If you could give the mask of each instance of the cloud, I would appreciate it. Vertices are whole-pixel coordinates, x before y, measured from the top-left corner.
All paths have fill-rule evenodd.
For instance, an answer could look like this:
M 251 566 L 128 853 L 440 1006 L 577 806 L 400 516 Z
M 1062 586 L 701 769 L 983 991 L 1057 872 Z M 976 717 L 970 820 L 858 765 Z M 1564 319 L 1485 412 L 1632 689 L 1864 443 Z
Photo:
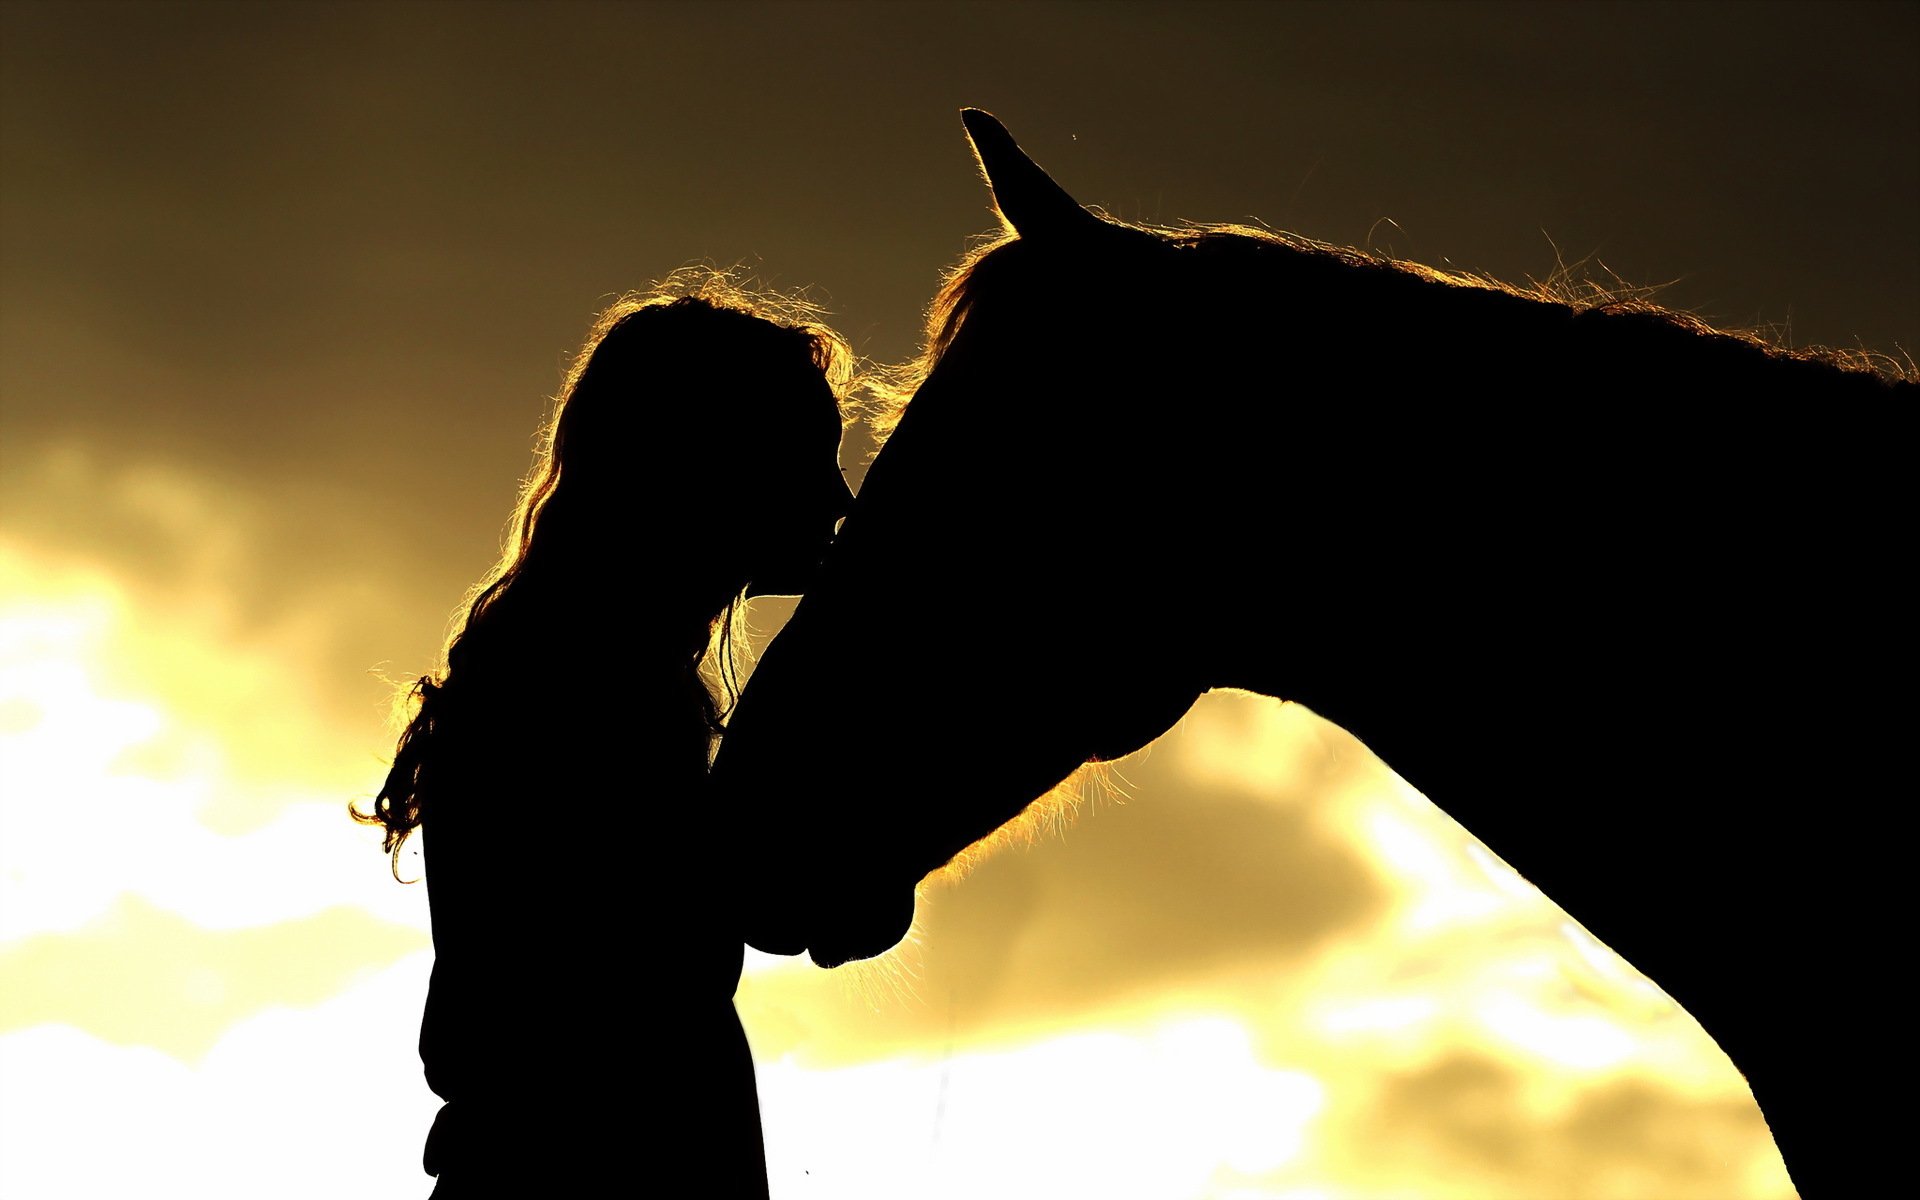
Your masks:
M 808 1070 L 789 1060 L 761 1065 L 760 1086 L 774 1194 L 851 1200 L 995 1196 L 1013 1200 L 1082 1196 L 1135 1200 L 1222 1194 L 1221 1183 L 1283 1169 L 1304 1146 L 1324 1102 L 1324 1089 L 1311 1075 L 1264 1066 L 1250 1055 L 1246 1032 L 1228 1019 L 1170 1019 L 1125 1032 L 1086 1029 L 1015 1048 L 930 1061 L 902 1059 L 822 1071 Z
M 1098 1020 L 1099 1014 L 1162 1002 L 1209 979 L 1249 968 L 1282 978 L 1384 916 L 1394 889 L 1327 818 L 1349 794 L 1388 779 L 1383 767 L 1310 715 L 1266 698 L 1221 696 L 1207 699 L 1170 738 L 1115 765 L 1115 783 L 1125 798 L 1088 802 L 1079 820 L 1058 836 L 991 854 L 959 882 L 927 890 L 911 942 L 888 960 L 839 973 L 873 1000 L 852 1029 L 829 1018 L 841 988 L 823 983 L 811 968 L 789 968 L 755 978 L 741 1005 L 782 1046 L 790 1036 L 818 1061 L 854 1061 L 912 1047 L 996 1041 Z
M 310 1006 L 341 992 L 364 973 L 387 966 L 427 945 L 423 931 L 383 921 L 359 909 L 338 906 L 301 920 L 247 929 L 207 930 L 127 894 L 104 917 L 77 932 L 27 938 L 0 949 L 0 967 L 13 982 L 0 997 L 0 1033 L 50 1023 L 73 1025 L 115 1044 L 151 1046 L 188 1063 L 199 1059 L 235 1024 L 272 1006 Z
M 269 1196 L 291 1200 L 422 1200 L 432 1185 L 419 1166 L 421 1145 L 438 1102 L 424 1086 L 413 1044 L 431 956 L 412 952 L 336 996 L 308 1007 L 273 1007 L 234 1024 L 191 1065 L 159 1049 L 114 1044 L 68 1025 L 45 1025 L 0 1036 L 0 1194 L 52 1200 L 94 1200 L 98 1197 L 179 1196 L 224 1200 Z M 138 992 L 122 998 L 130 1008 L 143 1000 Z
M 1034 1178 L 1086 1167 L 1090 1133 L 1052 1139 L 1040 1113 L 1154 1113 L 1148 1124 L 1202 1108 L 1234 1079 L 1305 1079 L 1322 1099 L 1310 1120 L 1268 1121 L 1238 1144 L 1195 1134 L 1205 1153 L 1168 1156 L 1167 1195 L 1417 1194 L 1436 1197 L 1781 1197 L 1784 1174 L 1742 1080 L 1696 1023 L 1349 737 L 1299 707 L 1245 694 L 1212 694 L 1144 756 L 1122 761 L 1126 799 L 1095 804 L 1064 834 L 998 853 L 926 903 L 916 944 L 890 964 L 832 971 L 757 958 L 737 1000 L 775 1107 L 825 1106 L 848 1128 L 849 1157 L 921 1179 L 932 1131 L 970 1073 L 999 1090 L 978 1096 L 1042 1127 L 1032 1135 L 1011 1119 L 979 1142 L 978 1161 Z M 1166 1032 L 1192 1022 L 1231 1033 L 1240 1049 L 1212 1065 L 1213 1082 L 1148 1063 Z M 884 1190 L 857 1170 L 839 1177 L 845 1195 Z M 972 1169 L 943 1158 L 926 1194 Z
M 1790 1197 L 1794 1195 L 1757 1107 L 1734 1097 L 1706 1098 L 1655 1080 L 1631 1075 L 1610 1079 L 1558 1101 L 1513 1065 L 1468 1052 L 1449 1055 L 1386 1083 L 1352 1135 L 1377 1149 L 1380 1161 L 1420 1161 L 1447 1181 L 1447 1193 L 1513 1200 L 1594 1200 L 1658 1195 L 1669 1200 L 1724 1200 L 1728 1197 Z
M 261 644 L 218 647 L 204 624 L 185 617 L 135 613 L 123 588 L 97 573 L 46 567 L 44 559 L 0 543 L 0 548 L 0 728 L 0 940 L 73 927 L 102 914 L 120 893 L 132 893 L 208 928 L 262 925 L 353 902 L 387 919 L 425 929 L 423 889 L 395 886 L 384 871 L 376 834 L 349 822 L 344 808 L 381 770 L 370 750 L 325 723 L 315 705 L 303 702 L 297 660 Z
M 107 603 L 113 615 L 89 664 L 109 691 L 155 698 L 181 723 L 218 730 L 228 761 L 253 784 L 336 781 L 364 787 L 384 735 L 392 688 L 373 673 L 383 667 L 401 678 L 432 665 L 448 612 L 494 554 L 512 488 L 485 532 L 465 543 L 440 540 L 403 548 L 380 515 L 393 501 L 290 477 L 268 481 L 189 470 L 145 454 L 53 441 L 21 445 L 0 489 L 0 501 L 13 516 L 0 560 L 0 597 L 12 603 Z

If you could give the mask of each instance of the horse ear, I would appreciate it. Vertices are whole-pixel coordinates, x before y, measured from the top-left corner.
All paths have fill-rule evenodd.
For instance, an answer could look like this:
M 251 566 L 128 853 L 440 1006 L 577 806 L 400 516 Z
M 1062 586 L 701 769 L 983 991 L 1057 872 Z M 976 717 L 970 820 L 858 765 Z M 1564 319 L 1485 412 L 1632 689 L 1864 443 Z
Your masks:
M 1100 220 L 1080 205 L 1023 152 L 1002 124 L 983 109 L 961 109 L 962 120 L 1003 221 L 1022 237 L 1030 240 L 1088 230 L 1098 225 Z

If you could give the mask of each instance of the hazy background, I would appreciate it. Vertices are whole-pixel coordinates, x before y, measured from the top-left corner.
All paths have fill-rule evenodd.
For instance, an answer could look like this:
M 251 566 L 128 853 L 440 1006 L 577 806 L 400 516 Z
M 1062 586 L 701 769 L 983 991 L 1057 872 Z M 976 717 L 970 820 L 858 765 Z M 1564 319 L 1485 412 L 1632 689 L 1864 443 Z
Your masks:
M 391 743 L 388 682 L 430 668 L 451 606 L 491 561 L 559 370 L 604 302 L 692 260 L 749 264 L 767 284 L 809 290 L 866 356 L 906 358 L 939 273 L 990 220 L 955 110 L 990 108 L 1077 197 L 1133 220 L 1246 220 L 1522 282 L 1584 258 L 1719 322 L 1902 356 L 1920 335 L 1920 7 L 1909 4 L 6 4 L 0 7 L 0 971 L 0 1191 L 24 1197 L 179 1192 L 293 1195 L 425 1195 L 415 1156 L 433 1107 L 410 1054 L 426 972 L 424 896 L 393 884 L 341 805 L 374 789 Z M 1558 919 L 1336 732 L 1267 702 L 1220 697 L 1134 776 L 1128 803 L 1097 806 L 1067 838 L 999 859 L 932 904 L 917 962 L 869 985 L 913 995 L 863 999 L 812 968 L 756 962 L 741 999 L 761 1060 L 777 1195 L 979 1195 L 1016 1174 L 1037 1195 L 1781 1195 L 1779 1169 L 1731 1070 L 1631 979 L 1559 935 Z

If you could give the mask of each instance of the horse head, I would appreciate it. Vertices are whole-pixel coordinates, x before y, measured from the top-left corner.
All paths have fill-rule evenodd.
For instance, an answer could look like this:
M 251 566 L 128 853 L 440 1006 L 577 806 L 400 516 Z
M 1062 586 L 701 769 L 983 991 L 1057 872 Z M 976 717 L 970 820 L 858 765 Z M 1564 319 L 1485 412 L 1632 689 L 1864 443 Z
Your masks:
M 924 378 L 872 468 L 817 581 L 747 686 L 713 771 L 719 802 L 739 814 L 745 933 L 756 946 L 832 964 L 885 951 L 910 929 L 916 883 L 1090 760 L 1126 755 L 1159 735 L 1207 688 L 1231 685 L 1299 701 L 1343 726 L 1689 1009 L 1747 1073 L 1797 1179 L 1849 1135 L 1822 1099 L 1837 1092 L 1826 1036 L 1778 1034 L 1851 1024 L 1825 980 L 1879 954 L 1888 934 L 1850 923 L 1845 906 L 1895 913 L 1893 853 L 1818 815 L 1816 798 L 1896 795 L 1904 780 L 1905 708 L 1876 698 L 1910 659 L 1900 547 L 1911 541 L 1905 424 L 1919 389 L 1832 352 L 1788 350 L 1638 300 L 1547 295 L 1238 226 L 1156 231 L 1110 221 L 1076 203 L 984 112 L 964 118 L 1005 227 L 935 300 Z M 1876 747 L 1843 781 L 1828 746 Z M 1644 746 L 1694 748 L 1653 765 Z M 1775 705 L 1792 705 L 1794 737 L 1783 738 Z
M 823 966 L 886 951 L 908 931 L 916 882 L 1089 761 L 1126 755 L 1165 731 L 1207 686 L 1194 657 L 1219 619 L 1192 585 L 1214 557 L 1203 499 L 1175 494 L 1198 447 L 1186 427 L 1179 356 L 1157 352 L 1115 363 L 1106 348 L 1139 336 L 1189 347 L 1182 329 L 1162 316 L 1131 310 L 1119 295 L 1151 295 L 1176 262 L 1153 236 L 1103 220 L 1074 201 L 984 112 L 963 115 L 1007 233 L 975 262 L 975 287 L 952 300 L 936 360 L 877 457 L 816 583 L 758 666 L 736 709 L 712 776 L 721 801 L 742 817 L 748 843 L 749 941 L 774 953 L 810 952 Z M 1163 572 L 1151 580 L 1101 578 L 1116 551 L 1143 538 L 1164 540 Z M 1111 410 L 1144 393 L 1166 407 L 1150 421 L 1113 421 Z

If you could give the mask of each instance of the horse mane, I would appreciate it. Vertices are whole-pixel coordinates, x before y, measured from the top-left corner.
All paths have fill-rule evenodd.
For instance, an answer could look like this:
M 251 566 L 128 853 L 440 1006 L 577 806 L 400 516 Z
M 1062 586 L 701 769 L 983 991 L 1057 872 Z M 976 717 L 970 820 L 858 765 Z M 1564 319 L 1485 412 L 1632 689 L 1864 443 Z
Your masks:
M 1920 382 L 1920 370 L 1910 355 L 1819 346 L 1795 347 L 1786 344 L 1784 328 L 1719 328 L 1697 314 L 1656 303 L 1659 286 L 1632 285 L 1616 277 L 1602 283 L 1584 272 L 1585 262 L 1559 266 L 1547 277 L 1518 287 L 1484 274 L 1443 269 L 1261 227 L 1227 223 L 1191 223 L 1173 228 L 1105 219 L 1108 223 L 1225 264 L 1250 266 L 1288 256 L 1301 263 L 1372 276 L 1489 293 L 1578 315 L 1602 318 L 1622 338 L 1648 338 L 1658 331 L 1686 335 L 1721 349 L 1892 384 Z M 904 365 L 877 370 L 866 384 L 873 401 L 868 421 L 883 444 L 911 399 L 948 350 L 974 308 L 1003 294 L 1025 292 L 1034 285 L 1032 259 L 1021 252 L 1021 239 L 1009 230 L 982 235 L 947 273 L 928 310 L 921 354 Z
M 1771 364 L 1788 366 L 1782 385 L 1907 387 L 1920 378 L 1912 360 L 1867 351 L 1783 346 L 1777 331 L 1719 329 L 1696 314 L 1660 305 L 1653 298 L 1659 288 L 1591 280 L 1575 265 L 1521 288 L 1482 274 L 1451 271 L 1261 228 L 1235 224 L 1196 224 L 1170 228 L 1108 221 L 1111 225 L 1152 238 L 1159 246 L 1195 256 L 1200 292 L 1247 304 L 1292 285 L 1317 294 L 1362 294 L 1413 318 L 1440 310 L 1536 330 L 1541 315 L 1578 318 L 1582 351 L 1631 355 L 1636 347 L 1661 356 L 1680 355 L 1713 374 L 1744 377 Z M 975 309 L 1059 292 L 1061 262 L 1009 230 L 982 235 L 946 274 L 926 316 L 923 352 L 905 365 L 869 368 L 862 385 L 871 398 L 865 415 L 879 445 L 885 444 L 909 402 L 952 346 Z M 953 883 L 1005 848 L 1035 843 L 1073 824 L 1088 800 L 1125 795 L 1124 782 L 1097 761 L 1081 767 L 992 833 L 970 846 L 929 877 L 930 882 Z M 1115 238 L 1112 254 L 1152 253 L 1154 242 Z M 1465 302 L 1469 296 L 1489 300 L 1495 313 Z

